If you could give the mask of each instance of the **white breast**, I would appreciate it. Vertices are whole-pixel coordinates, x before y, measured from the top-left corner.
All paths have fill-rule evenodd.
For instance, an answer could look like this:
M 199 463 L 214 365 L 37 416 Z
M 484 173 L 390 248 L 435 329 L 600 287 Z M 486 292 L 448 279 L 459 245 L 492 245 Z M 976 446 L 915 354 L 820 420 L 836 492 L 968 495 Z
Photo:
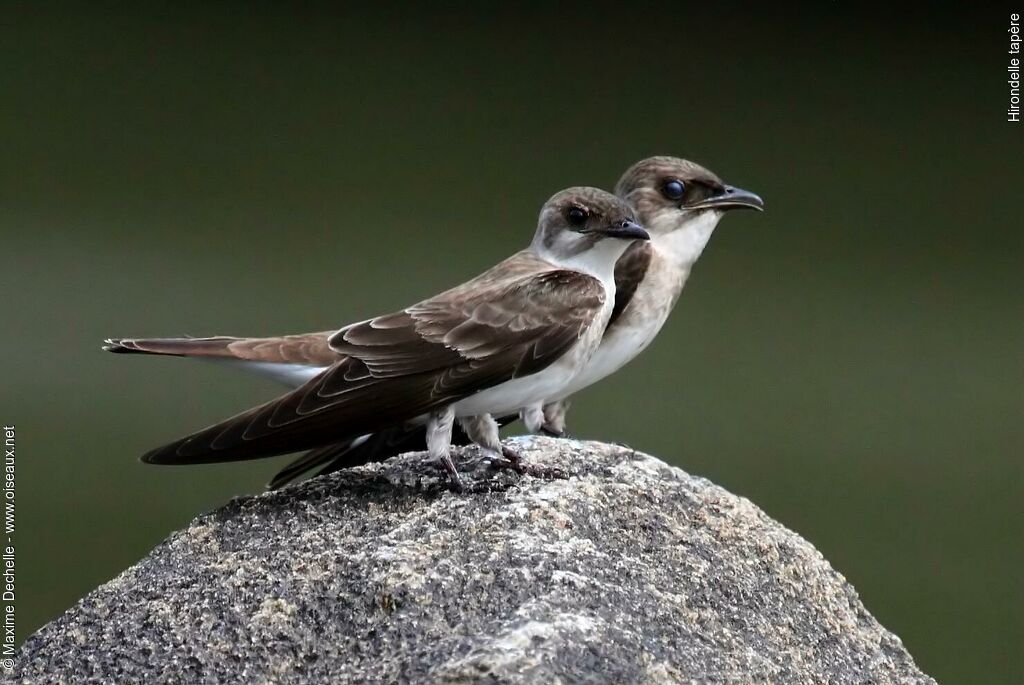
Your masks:
M 605 306 L 577 343 L 560 358 L 541 371 L 524 377 L 515 379 L 481 391 L 456 403 L 454 407 L 457 417 L 487 413 L 498 415 L 515 413 L 524 407 L 544 402 L 561 395 L 592 357 L 601 342 L 601 337 L 611 313 L 614 303 L 614 290 L 606 299 Z
M 615 323 L 605 334 L 598 349 L 585 367 L 574 377 L 561 394 L 550 399 L 563 399 L 603 379 L 621 368 L 647 348 L 659 333 L 672 310 L 689 276 L 691 268 L 700 256 L 721 216 L 721 212 L 708 212 L 681 229 L 652 230 L 653 256 L 647 272 L 627 306 Z
M 515 379 L 481 391 L 454 404 L 456 416 L 470 416 L 484 413 L 501 414 L 515 413 L 524 407 L 565 397 L 611 373 L 639 353 L 657 333 L 668 314 L 669 305 L 658 321 L 638 314 L 639 309 L 632 304 L 623 315 L 636 320 L 636 324 L 621 326 L 621 334 L 611 337 L 604 334 L 614 303 L 614 282 L 610 268 L 624 248 L 614 245 L 615 254 L 589 254 L 578 260 L 569 260 L 560 266 L 588 273 L 601 281 L 605 289 L 605 305 L 577 343 L 560 358 L 538 373 Z M 230 359 L 215 359 L 217 363 L 238 367 L 295 388 L 300 386 L 327 368 L 282 363 L 260 362 Z M 648 278 L 642 286 L 657 296 L 664 288 L 650 286 L 655 280 Z M 638 289 L 633 302 L 644 294 Z
M 567 385 L 561 393 L 548 399 L 563 399 L 612 374 L 637 356 L 653 341 L 666 321 L 685 280 L 685 274 L 664 264 L 656 255 L 652 260 L 647 275 L 634 294 L 629 304 L 611 328 L 605 332 L 599 346 L 586 365 Z

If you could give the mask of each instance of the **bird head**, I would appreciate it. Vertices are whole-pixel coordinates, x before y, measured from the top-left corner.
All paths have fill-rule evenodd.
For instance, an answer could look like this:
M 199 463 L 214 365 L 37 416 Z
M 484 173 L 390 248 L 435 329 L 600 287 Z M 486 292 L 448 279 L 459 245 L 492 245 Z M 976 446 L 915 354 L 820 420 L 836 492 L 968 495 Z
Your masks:
M 633 241 L 649 239 L 649 234 L 636 218 L 635 212 L 626 202 L 607 192 L 595 188 L 577 187 L 561 191 L 550 198 L 542 208 L 533 244 L 534 251 L 554 263 L 599 275 L 611 271 L 615 262 Z
M 616 195 L 630 204 L 635 210 L 640 221 L 649 231 L 655 242 L 662 236 L 693 227 L 711 231 L 725 212 L 734 209 L 751 209 L 762 211 L 765 204 L 758 195 L 723 182 L 716 174 L 696 163 L 676 157 L 656 156 L 639 161 L 627 170 L 616 185 Z

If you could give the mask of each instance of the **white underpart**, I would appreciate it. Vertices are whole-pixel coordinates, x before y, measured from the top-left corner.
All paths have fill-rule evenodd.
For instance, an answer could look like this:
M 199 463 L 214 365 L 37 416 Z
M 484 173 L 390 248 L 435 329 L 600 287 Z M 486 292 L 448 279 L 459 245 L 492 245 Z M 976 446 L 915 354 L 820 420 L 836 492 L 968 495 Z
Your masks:
M 489 414 L 460 418 L 459 424 L 473 442 L 500 456 L 502 450 L 498 424 Z
M 542 404 L 534 404 L 521 409 L 520 414 L 520 419 L 524 425 L 528 433 L 538 433 L 545 424 L 545 416 L 542 408 Z
M 237 359 L 231 359 L 208 357 L 195 357 L 211 361 L 220 365 L 234 367 L 269 379 L 291 388 L 296 388 L 306 383 L 307 381 L 325 371 L 328 367 L 310 366 L 298 364 L 253 361 Z
M 719 211 L 704 211 L 680 228 L 655 223 L 649 226 L 654 254 L 647 273 L 615 325 L 604 336 L 599 347 L 584 368 L 570 381 L 562 392 L 548 400 L 559 400 L 577 392 L 617 371 L 647 348 L 657 335 L 667 319 L 684 286 L 694 264 L 701 255 L 722 215 Z M 670 213 L 666 213 L 660 223 L 668 224 L 675 217 Z
M 427 426 L 426 441 L 429 455 L 432 459 L 439 460 L 444 459 L 450 461 L 450 454 L 451 436 L 455 418 L 454 413 L 449 405 L 431 413 Z
M 672 291 L 671 284 L 653 285 L 649 277 L 642 283 L 622 318 L 617 334 L 600 339 L 615 303 L 614 264 L 630 244 L 626 241 L 606 238 L 591 249 L 569 258 L 560 257 L 538 245 L 533 246 L 542 258 L 562 268 L 583 272 L 598 279 L 605 289 L 605 305 L 576 345 L 560 358 L 538 373 L 512 380 L 479 392 L 454 404 L 456 418 L 488 413 L 496 415 L 515 413 L 526 407 L 535 407 L 567 396 L 614 372 L 646 347 L 661 328 L 682 285 L 681 281 L 661 314 L 647 318 L 635 314 L 638 295 Z M 714 219 L 705 221 L 698 219 L 683 230 L 651 232 L 656 254 L 685 265 L 685 274 L 700 254 L 718 220 L 718 213 L 708 212 L 703 215 Z M 294 388 L 302 385 L 328 368 L 295 364 L 215 358 L 216 363 L 237 367 Z M 414 423 L 425 422 L 426 416 L 415 418 Z
M 614 279 L 614 264 L 630 244 L 625 240 L 606 239 L 599 242 L 590 249 L 572 257 L 566 258 L 535 244 L 534 248 L 542 258 L 561 268 L 579 271 L 597 278 L 605 289 L 605 304 L 576 344 L 558 359 L 537 373 L 508 381 L 465 398 L 453 406 L 458 417 L 489 413 L 496 415 L 516 413 L 522 408 L 562 396 L 575 376 L 584 368 L 596 350 L 614 305 L 615 286 Z
M 631 241 L 609 238 L 602 239 L 588 249 L 568 257 L 559 255 L 572 251 L 568 243 L 572 240 L 579 240 L 571 232 L 567 232 L 558 237 L 554 248 L 546 247 L 540 239 L 536 239 L 531 247 L 538 256 L 562 269 L 577 271 L 593 276 L 602 282 L 605 286 L 614 288 L 614 265 L 630 245 Z
M 354 448 L 358 447 L 366 442 L 373 434 L 365 434 L 356 438 L 350 442 L 350 447 Z

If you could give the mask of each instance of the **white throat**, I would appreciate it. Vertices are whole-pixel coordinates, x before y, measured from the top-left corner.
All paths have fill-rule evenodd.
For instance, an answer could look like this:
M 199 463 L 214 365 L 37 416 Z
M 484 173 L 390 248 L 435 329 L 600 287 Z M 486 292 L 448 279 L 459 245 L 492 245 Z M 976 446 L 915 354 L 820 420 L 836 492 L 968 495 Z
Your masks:
M 609 238 L 599 241 L 589 249 L 571 256 L 565 256 L 559 255 L 554 251 L 541 245 L 534 245 L 534 249 L 541 258 L 561 268 L 577 271 L 593 276 L 602 282 L 606 288 L 614 286 L 614 272 L 615 264 L 629 246 L 630 242 L 625 240 Z
M 650 232 L 653 247 L 675 267 L 688 272 L 701 255 L 722 215 L 720 211 L 705 211 L 687 221 L 682 227 L 675 227 L 670 213 L 664 213 L 652 224 Z

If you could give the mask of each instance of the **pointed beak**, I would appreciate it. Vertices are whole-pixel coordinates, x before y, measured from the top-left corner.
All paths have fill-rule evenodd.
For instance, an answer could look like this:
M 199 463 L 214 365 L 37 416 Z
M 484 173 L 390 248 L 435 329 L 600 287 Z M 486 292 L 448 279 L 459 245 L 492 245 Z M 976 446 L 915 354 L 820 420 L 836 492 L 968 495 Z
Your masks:
M 713 209 L 720 210 L 741 209 L 745 208 L 763 211 L 765 206 L 763 200 L 756 194 L 743 189 L 731 186 L 725 186 L 718 194 L 690 205 L 684 205 L 689 209 Z
M 650 236 L 646 230 L 639 224 L 633 221 L 627 220 L 623 220 L 607 227 L 600 232 L 608 237 L 632 240 L 649 240 Z

